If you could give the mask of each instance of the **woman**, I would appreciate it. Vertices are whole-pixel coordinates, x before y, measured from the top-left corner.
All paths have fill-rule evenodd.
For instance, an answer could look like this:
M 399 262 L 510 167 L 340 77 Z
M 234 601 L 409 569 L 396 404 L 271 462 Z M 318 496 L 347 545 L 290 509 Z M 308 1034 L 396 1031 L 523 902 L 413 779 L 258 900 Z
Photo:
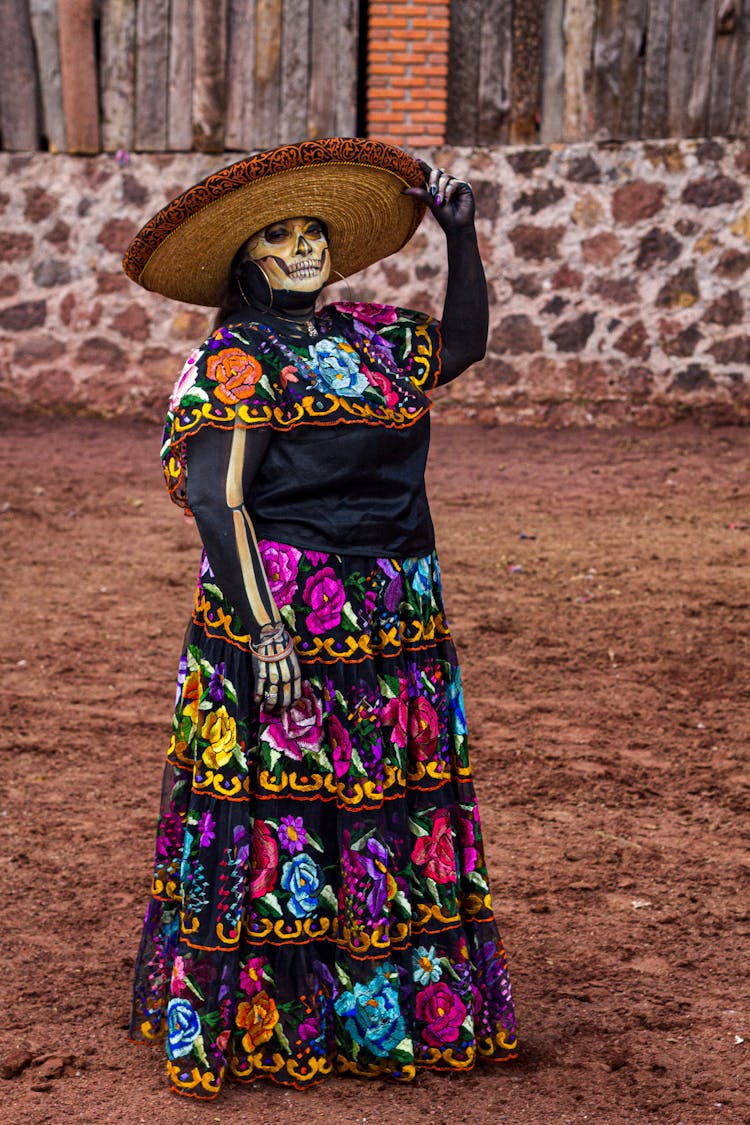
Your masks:
M 451 1070 L 515 1055 L 515 1024 L 505 958 L 493 917 L 469 763 L 460 674 L 444 611 L 424 479 L 432 391 L 484 355 L 487 327 L 486 287 L 474 230 L 470 187 L 388 145 L 347 138 L 290 145 L 235 164 L 186 192 L 149 222 L 125 255 L 127 273 L 151 290 L 221 308 L 215 332 L 189 358 L 171 397 L 162 458 L 171 495 L 194 514 L 204 546 L 193 616 L 182 655 L 157 842 L 153 889 L 137 963 L 131 1033 L 137 1039 L 167 1036 L 168 1072 L 174 1090 L 198 1097 L 214 1097 L 227 1070 L 236 1081 L 265 1077 L 301 1088 L 335 1071 L 410 1080 L 420 1067 Z M 449 277 L 442 321 L 385 305 L 338 303 L 315 312 L 315 301 L 331 275 L 346 276 L 403 246 L 428 208 L 447 235 Z

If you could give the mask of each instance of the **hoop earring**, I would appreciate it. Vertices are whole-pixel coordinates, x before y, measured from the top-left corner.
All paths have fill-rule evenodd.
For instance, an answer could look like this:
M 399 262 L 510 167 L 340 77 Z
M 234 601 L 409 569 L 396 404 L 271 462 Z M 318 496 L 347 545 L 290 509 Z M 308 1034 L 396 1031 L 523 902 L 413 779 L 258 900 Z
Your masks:
M 268 306 L 260 305 L 265 311 L 269 312 L 272 310 L 273 302 L 273 291 L 269 281 L 264 271 L 258 267 L 259 271 L 266 282 L 269 292 L 270 301 Z M 236 279 L 238 289 L 242 298 L 246 305 L 250 306 L 251 303 L 246 294 L 243 288 L 239 276 Z
M 339 279 L 343 282 L 346 288 L 347 296 L 347 300 L 349 303 L 353 303 L 353 295 L 347 280 L 340 272 L 336 270 L 332 270 L 331 273 L 337 275 Z M 327 284 L 331 282 L 329 277 L 329 281 Z

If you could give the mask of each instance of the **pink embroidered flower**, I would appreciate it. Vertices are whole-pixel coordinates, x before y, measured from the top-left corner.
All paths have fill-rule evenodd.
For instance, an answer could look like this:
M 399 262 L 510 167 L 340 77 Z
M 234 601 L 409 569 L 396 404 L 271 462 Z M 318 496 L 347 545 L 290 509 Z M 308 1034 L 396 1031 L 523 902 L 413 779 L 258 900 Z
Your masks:
M 251 996 L 256 994 L 262 990 L 263 986 L 262 976 L 265 963 L 263 957 L 257 957 L 253 958 L 249 958 L 245 965 L 240 972 L 239 981 L 240 987 L 246 996 Z
M 454 882 L 456 878 L 455 852 L 449 814 L 447 810 L 441 810 L 436 813 L 430 835 L 417 837 L 411 852 L 413 861 L 424 868 L 425 876 L 433 879 L 436 883 L 445 884 Z
M 308 681 L 303 681 L 301 697 L 279 716 L 271 719 L 262 737 L 273 747 L 294 760 L 301 761 L 304 753 L 315 753 L 320 749 L 322 738 L 322 711 L 320 702 L 314 694 Z
M 181 400 L 189 391 L 195 383 L 197 379 L 197 361 L 200 355 L 200 349 L 195 349 L 187 359 L 175 384 L 170 397 L 170 409 L 175 410 L 178 406 Z
M 311 607 L 307 620 L 307 629 L 314 635 L 322 635 L 339 625 L 341 618 L 341 611 L 346 599 L 344 587 L 331 567 L 325 567 L 307 579 L 303 593 L 303 602 Z
M 292 546 L 267 540 L 260 540 L 258 544 L 260 554 L 271 592 L 278 607 L 287 606 L 293 599 L 301 551 Z
M 462 866 L 467 873 L 474 871 L 478 865 L 478 853 L 475 845 L 474 824 L 473 818 L 460 815 L 458 823 L 458 833 L 461 846 Z
M 184 957 L 177 955 L 174 960 L 171 983 L 171 995 L 177 997 L 183 997 L 188 991 L 188 985 L 186 979 Z
M 444 981 L 437 981 L 429 985 L 416 996 L 416 1013 L 417 1019 L 424 1022 L 425 1026 L 422 1032 L 422 1039 L 431 1046 L 441 1048 L 447 1043 L 454 1043 L 459 1038 L 461 1025 L 467 1014 L 466 1006 Z
M 328 553 L 306 550 L 305 555 L 308 561 L 314 566 L 319 566 L 328 561 Z
M 376 329 L 381 326 L 394 324 L 397 319 L 397 313 L 395 307 L 387 305 L 380 305 L 375 303 L 359 302 L 337 302 L 336 307 L 342 312 L 350 314 L 356 320 L 372 329 Z
M 288 365 L 281 369 L 280 374 L 281 381 L 284 388 L 290 383 L 295 383 L 299 382 L 298 373 L 297 369 L 292 365 Z
M 334 771 L 337 777 L 342 777 L 347 773 L 350 764 L 352 748 L 350 736 L 337 716 L 331 714 L 328 718 L 328 732 L 333 754 L 333 761 Z
M 414 752 L 417 758 L 424 761 L 430 759 L 434 754 L 437 746 L 438 736 L 438 719 L 436 711 L 426 698 L 418 697 L 412 704 L 409 713 L 409 746 Z
M 365 369 L 365 373 L 371 385 L 381 390 L 384 394 L 386 405 L 390 407 L 395 407 L 398 403 L 398 393 L 394 390 L 391 382 L 386 375 L 380 372 Z
M 408 689 L 405 677 L 399 677 L 399 696 L 388 701 L 381 711 L 381 720 L 384 725 L 393 727 L 391 734 L 391 741 L 400 748 L 406 747 L 408 739 L 407 734 L 407 728 L 409 720 L 408 703 Z
M 276 881 L 278 862 L 278 848 L 275 840 L 270 830 L 262 820 L 256 819 L 253 828 L 251 851 L 250 891 L 253 898 L 261 897 L 272 890 Z

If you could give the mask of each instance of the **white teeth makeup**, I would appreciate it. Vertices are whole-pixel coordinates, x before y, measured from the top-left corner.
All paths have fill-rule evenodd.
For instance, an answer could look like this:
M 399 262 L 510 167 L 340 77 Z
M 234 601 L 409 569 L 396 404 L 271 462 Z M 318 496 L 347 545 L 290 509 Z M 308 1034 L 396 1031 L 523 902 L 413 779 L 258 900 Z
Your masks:
M 330 274 L 330 256 L 324 227 L 316 218 L 300 217 L 274 223 L 253 235 L 247 242 L 248 257 L 257 263 L 266 276 L 272 289 L 299 292 L 314 292 L 323 287 Z

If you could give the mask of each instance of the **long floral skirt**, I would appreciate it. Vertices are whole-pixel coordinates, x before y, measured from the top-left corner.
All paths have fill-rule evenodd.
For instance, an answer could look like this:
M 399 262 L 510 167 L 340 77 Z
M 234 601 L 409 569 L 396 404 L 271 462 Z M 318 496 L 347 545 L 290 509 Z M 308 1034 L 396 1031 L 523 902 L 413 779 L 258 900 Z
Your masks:
M 227 1073 L 240 1082 L 266 1077 L 285 1085 L 303 1088 L 333 1072 L 411 1080 L 420 1068 L 469 1070 L 478 1059 L 507 1061 L 516 1051 L 515 1021 L 505 955 L 493 917 L 478 811 L 471 778 L 460 674 L 443 607 L 437 557 L 402 560 L 340 557 L 261 540 L 260 548 L 273 592 L 295 643 L 302 670 L 302 698 L 280 718 L 267 716 L 252 703 L 252 672 L 245 639 L 204 558 L 180 668 L 157 840 L 152 892 L 136 966 L 131 1036 L 149 1041 L 166 1035 L 168 1076 L 174 1090 L 205 1099 L 216 1096 Z

